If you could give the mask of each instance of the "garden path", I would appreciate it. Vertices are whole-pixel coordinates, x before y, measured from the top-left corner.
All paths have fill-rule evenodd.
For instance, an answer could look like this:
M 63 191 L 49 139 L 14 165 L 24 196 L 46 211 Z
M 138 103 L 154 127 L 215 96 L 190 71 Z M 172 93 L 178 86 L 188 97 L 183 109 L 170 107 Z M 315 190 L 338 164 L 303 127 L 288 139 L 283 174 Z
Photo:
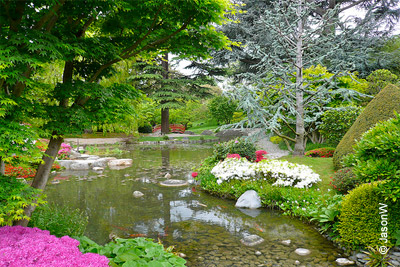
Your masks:
M 257 137 L 257 139 L 256 143 L 257 147 L 268 152 L 267 157 L 270 159 L 274 159 L 289 155 L 289 151 L 280 149 L 278 145 L 273 143 L 269 140 L 270 136 L 265 135 L 265 133 L 260 133 L 261 129 L 252 129 L 248 132 L 250 136 L 253 135 Z

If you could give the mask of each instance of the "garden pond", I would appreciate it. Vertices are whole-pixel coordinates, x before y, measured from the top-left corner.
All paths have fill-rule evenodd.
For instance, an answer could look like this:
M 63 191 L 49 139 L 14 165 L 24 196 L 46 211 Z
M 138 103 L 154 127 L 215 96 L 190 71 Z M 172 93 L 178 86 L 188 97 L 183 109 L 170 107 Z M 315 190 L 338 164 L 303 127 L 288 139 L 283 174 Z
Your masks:
M 85 211 L 89 218 L 89 223 L 85 235 L 100 244 L 108 243 L 111 234 L 125 239 L 144 236 L 160 241 L 166 246 L 174 245 L 176 251 L 186 254 L 187 266 L 285 266 L 336 266 L 335 260 L 343 253 L 330 242 L 321 236 L 313 226 L 304 223 L 297 219 L 286 216 L 277 211 L 266 209 L 251 210 L 234 208 L 234 201 L 217 198 L 201 191 L 195 184 L 191 175 L 193 167 L 200 164 L 202 160 L 212 153 L 212 147 L 204 145 L 177 145 L 167 147 L 133 146 L 118 158 L 133 158 L 133 166 L 118 170 L 106 170 L 101 174 L 73 171 L 57 173 L 53 178 L 62 181 L 57 184 L 49 184 L 46 189 L 47 199 L 50 203 L 65 205 Z M 190 184 L 180 187 L 163 187 L 159 183 L 166 180 L 165 173 L 171 173 L 171 179 L 187 180 Z M 242 244 L 241 239 L 250 235 L 257 235 L 266 240 L 260 244 L 252 247 Z M 300 256 L 295 253 L 296 248 L 306 248 L 312 252 L 306 256 Z M 133 191 L 140 191 L 145 195 L 137 199 L 133 196 Z M 283 240 L 291 240 L 290 244 L 282 244 Z

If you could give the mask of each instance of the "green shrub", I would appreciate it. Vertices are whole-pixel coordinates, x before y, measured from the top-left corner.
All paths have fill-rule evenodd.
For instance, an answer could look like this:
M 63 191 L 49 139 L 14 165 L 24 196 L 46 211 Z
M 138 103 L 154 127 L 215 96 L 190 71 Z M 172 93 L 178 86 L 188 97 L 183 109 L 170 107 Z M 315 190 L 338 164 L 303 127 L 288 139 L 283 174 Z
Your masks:
M 332 182 L 331 180 L 330 184 L 334 189 L 335 190 L 343 194 L 346 194 L 357 186 L 361 184 L 360 180 L 356 176 L 353 171 L 353 168 L 347 167 L 342 169 L 341 169 L 334 173 L 332 177 Z
M 385 121 L 393 117 L 394 117 L 394 111 L 400 112 L 400 89 L 393 85 L 388 85 L 369 103 L 344 136 L 336 148 L 333 159 L 335 169 L 340 169 L 342 165 L 341 162 L 344 156 L 353 152 L 353 147 L 358 139 L 359 141 L 363 133 L 367 131 L 379 121 Z
M 335 148 L 329 147 L 322 147 L 324 148 L 319 148 L 305 152 L 305 156 L 312 157 L 320 157 L 327 158 L 332 157 L 335 150 Z
M 13 177 L 8 177 L 0 175 L 0 226 L 8 225 L 12 225 L 13 221 L 25 219 L 30 219 L 24 213 L 24 207 L 31 205 L 37 205 L 45 203 L 43 194 L 38 199 L 37 196 L 42 191 L 29 186 L 19 181 Z
M 168 135 L 167 135 L 165 135 L 161 138 L 166 141 L 171 139 L 169 137 Z
M 95 253 L 106 256 L 110 261 L 110 266 L 172 266 L 181 267 L 185 266 L 186 260 L 171 253 L 173 246 L 172 246 L 164 250 L 163 244 L 155 243 L 150 239 L 144 238 L 127 239 L 117 238 L 116 240 L 101 246 L 86 237 L 81 237 L 77 238 L 80 242 L 79 248 L 82 253 Z
M 270 139 L 270 141 L 274 144 L 278 144 L 282 142 L 283 140 L 281 137 L 277 136 L 272 136 Z
M 350 106 L 343 107 L 336 109 L 330 109 L 325 111 L 321 117 L 322 123 L 318 125 L 318 129 L 323 136 L 329 141 L 327 142 L 336 146 L 340 141 L 355 121 L 360 114 L 362 110 L 360 107 Z
M 255 145 L 251 142 L 242 138 L 237 138 L 227 142 L 219 143 L 214 145 L 214 149 L 213 153 L 215 157 L 219 160 L 222 160 L 226 158 L 227 154 L 238 154 L 242 157 L 246 158 L 250 161 L 255 161 L 256 159 L 256 149 Z
M 359 142 L 354 146 L 354 158 L 355 162 L 354 172 L 361 181 L 366 182 L 381 180 L 385 180 L 385 182 L 380 186 L 383 194 L 386 198 L 392 198 L 395 202 L 400 196 L 400 118 L 400 114 L 396 114 L 396 117 L 384 122 L 376 124 L 376 126 L 364 134 Z
M 238 106 L 236 102 L 232 101 L 228 98 L 223 96 L 216 96 L 209 102 L 208 107 L 210 113 L 212 117 L 216 120 L 219 125 L 222 123 L 227 124 L 231 123 L 232 120 L 235 112 L 237 111 L 237 106 Z
M 51 234 L 60 237 L 67 235 L 70 236 L 82 236 L 86 229 L 88 222 L 88 218 L 83 212 L 78 209 L 73 209 L 65 206 L 61 206 L 53 204 L 49 205 L 40 206 L 36 209 L 32 216 L 28 226 L 32 227 L 36 227 L 41 229 L 50 231 Z
M 152 133 L 153 128 L 152 127 L 150 124 L 144 124 L 146 125 L 140 126 L 138 128 L 138 132 L 141 133 Z
M 380 92 L 383 88 L 389 84 L 394 84 L 397 80 L 398 79 L 397 75 L 396 75 L 385 69 L 379 69 L 374 71 L 366 78 L 369 83 L 368 88 L 368 94 L 375 95 Z
M 339 216 L 339 222 L 338 229 L 340 236 L 340 242 L 348 248 L 353 249 L 357 249 L 361 247 L 374 247 L 384 245 L 389 247 L 393 244 L 395 231 L 400 228 L 400 202 L 395 202 L 385 201 L 379 190 L 377 181 L 369 184 L 363 184 L 349 192 L 349 194 L 345 196 L 342 202 L 341 214 Z M 382 223 L 383 219 L 382 214 L 387 214 L 387 223 L 388 242 L 383 244 L 384 240 L 379 240 L 383 231 L 381 228 L 383 227 Z M 387 205 L 386 209 L 384 205 Z

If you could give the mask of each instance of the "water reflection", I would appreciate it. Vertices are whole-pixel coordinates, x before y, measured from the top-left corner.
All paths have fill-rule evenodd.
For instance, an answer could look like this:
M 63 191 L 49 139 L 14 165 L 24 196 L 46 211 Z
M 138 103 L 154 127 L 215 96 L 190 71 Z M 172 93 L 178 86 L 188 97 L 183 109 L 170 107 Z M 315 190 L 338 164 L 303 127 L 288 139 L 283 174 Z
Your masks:
M 312 266 L 329 266 L 340 252 L 330 243 L 321 237 L 317 231 L 297 220 L 282 216 L 278 212 L 266 210 L 241 210 L 234 208 L 234 202 L 213 197 L 200 191 L 193 185 L 177 188 L 160 186 L 159 182 L 165 180 L 164 176 L 167 172 L 171 174 L 173 179 L 191 180 L 191 168 L 211 153 L 211 148 L 203 146 L 178 146 L 170 148 L 135 148 L 122 157 L 132 158 L 134 162 L 132 167 L 121 170 L 106 171 L 103 176 L 77 172 L 78 178 L 73 178 L 56 185 L 49 185 L 46 190 L 49 202 L 55 202 L 85 210 L 90 219 L 86 234 L 98 243 L 108 242 L 110 233 L 125 238 L 143 236 L 161 240 L 167 245 L 175 245 L 182 252 L 188 255 L 188 266 L 249 266 L 248 263 L 269 264 L 273 266 L 290 266 L 298 260 Z M 267 241 L 256 247 L 245 247 L 239 242 L 242 237 L 256 233 Z M 300 257 L 292 253 L 296 247 L 305 247 L 314 251 L 310 256 Z M 139 199 L 132 196 L 133 191 L 140 191 L 145 195 Z M 279 242 L 290 238 L 293 243 L 289 246 L 284 246 Z M 261 251 L 262 255 L 254 258 L 255 250 Z M 232 260 L 236 255 L 241 255 L 238 259 Z M 86 178 L 91 176 L 91 182 Z

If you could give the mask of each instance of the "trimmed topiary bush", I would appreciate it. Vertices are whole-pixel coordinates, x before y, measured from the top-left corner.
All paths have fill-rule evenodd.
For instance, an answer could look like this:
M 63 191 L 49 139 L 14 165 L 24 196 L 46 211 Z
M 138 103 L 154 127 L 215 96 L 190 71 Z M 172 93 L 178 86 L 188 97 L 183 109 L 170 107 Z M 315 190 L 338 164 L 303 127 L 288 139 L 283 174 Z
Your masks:
M 335 169 L 341 169 L 341 160 L 346 155 L 353 152 L 353 147 L 358 139 L 359 141 L 363 133 L 367 131 L 374 126 L 377 122 L 384 121 L 394 117 L 394 111 L 400 112 L 400 89 L 393 85 L 388 85 L 369 103 L 344 136 L 336 148 L 333 159 Z
M 361 184 L 360 180 L 356 176 L 353 171 L 353 168 L 347 167 L 342 169 L 341 169 L 334 173 L 335 174 L 331 177 L 332 181 L 330 183 L 334 190 L 338 191 L 339 193 L 346 194 L 360 184 Z
M 339 218 L 338 231 L 340 235 L 340 241 L 346 248 L 355 249 L 371 246 L 371 247 L 384 246 L 389 247 L 393 245 L 394 239 L 394 234 L 400 227 L 400 202 L 395 202 L 385 201 L 378 187 L 378 182 L 367 184 L 363 184 L 353 190 L 343 198 L 341 211 Z M 387 243 L 381 238 L 387 238 Z
M 144 124 L 143 126 L 139 126 L 138 128 L 138 132 L 141 133 L 152 133 L 153 129 L 151 125 L 149 124 Z
M 329 147 L 322 147 L 324 148 L 319 148 L 305 152 L 305 156 L 312 157 L 320 157 L 327 158 L 332 157 L 335 150 L 335 148 Z

